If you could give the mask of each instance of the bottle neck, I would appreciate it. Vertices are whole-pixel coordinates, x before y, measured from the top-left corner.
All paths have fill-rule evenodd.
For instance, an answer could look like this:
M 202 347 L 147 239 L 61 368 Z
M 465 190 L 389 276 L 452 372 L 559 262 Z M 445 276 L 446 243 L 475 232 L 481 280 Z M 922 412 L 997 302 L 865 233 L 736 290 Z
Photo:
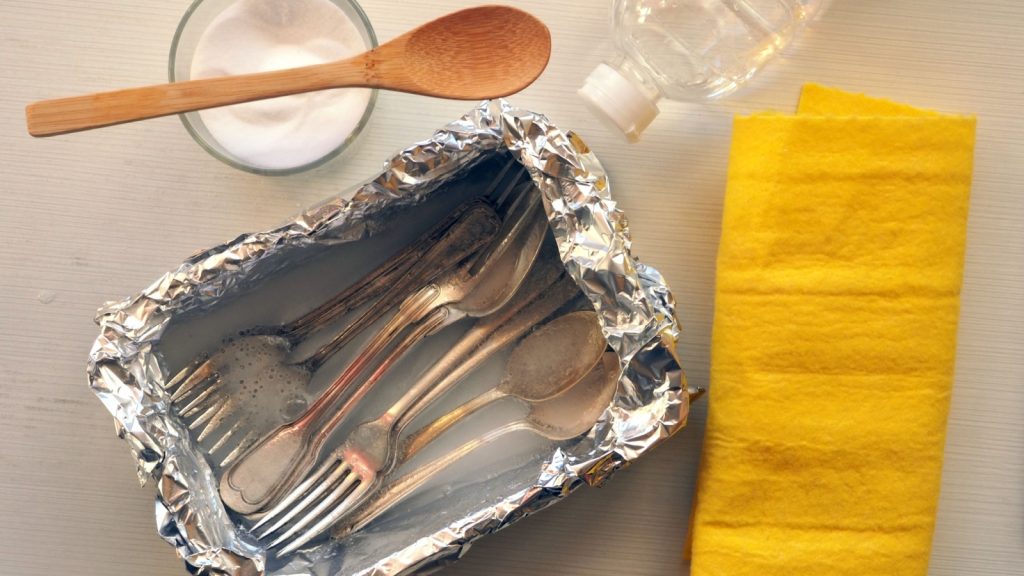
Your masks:
M 620 131 L 631 141 L 636 142 L 644 130 L 659 113 L 657 102 L 660 98 L 660 94 L 651 78 L 625 56 L 621 56 L 614 60 L 600 64 L 586 79 L 578 94 L 599 118 L 606 121 Z
M 613 57 L 605 61 L 606 64 L 617 71 L 633 85 L 639 92 L 643 94 L 648 101 L 655 105 L 661 99 L 662 94 L 655 81 L 647 71 L 644 66 L 626 54 L 620 52 Z

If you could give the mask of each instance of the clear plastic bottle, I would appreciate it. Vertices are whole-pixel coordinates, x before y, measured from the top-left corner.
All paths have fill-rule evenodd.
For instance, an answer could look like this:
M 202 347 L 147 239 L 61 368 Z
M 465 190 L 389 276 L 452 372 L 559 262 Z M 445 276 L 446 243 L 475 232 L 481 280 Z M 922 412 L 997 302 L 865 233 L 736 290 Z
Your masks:
M 601 64 L 588 77 L 579 93 L 589 106 L 624 132 L 634 142 L 658 113 L 657 101 L 662 97 L 675 100 L 692 101 L 717 98 L 732 92 L 748 80 L 774 55 L 792 41 L 805 22 L 821 12 L 828 0 L 614 0 L 612 19 L 617 55 Z

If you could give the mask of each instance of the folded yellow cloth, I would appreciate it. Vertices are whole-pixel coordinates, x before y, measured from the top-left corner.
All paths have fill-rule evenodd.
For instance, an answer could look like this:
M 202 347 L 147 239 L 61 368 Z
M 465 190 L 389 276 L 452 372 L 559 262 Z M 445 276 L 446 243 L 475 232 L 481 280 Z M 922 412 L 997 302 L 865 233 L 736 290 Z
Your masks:
M 796 116 L 761 114 L 735 120 L 718 264 L 708 421 L 692 526 L 692 576 L 893 576 L 926 574 L 939 490 L 945 430 L 951 392 L 975 127 L 974 118 L 941 114 L 816 86 L 806 86 Z

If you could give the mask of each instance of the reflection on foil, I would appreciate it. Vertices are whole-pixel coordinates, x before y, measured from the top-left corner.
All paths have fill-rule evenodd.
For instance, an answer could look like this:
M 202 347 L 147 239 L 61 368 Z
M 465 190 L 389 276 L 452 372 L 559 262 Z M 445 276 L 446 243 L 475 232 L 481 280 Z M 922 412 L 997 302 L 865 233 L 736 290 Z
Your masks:
M 656 270 L 638 263 L 630 254 L 630 237 L 625 216 L 610 197 L 610 184 L 599 162 L 576 135 L 559 130 L 542 115 L 517 109 L 502 100 L 484 102 L 464 117 L 391 158 L 380 175 L 359 187 L 349 200 L 335 197 L 307 210 L 282 227 L 241 237 L 197 254 L 134 297 L 105 305 L 96 315 L 101 331 L 91 351 L 88 373 L 91 388 L 115 418 L 118 435 L 127 442 L 136 460 L 140 480 L 156 479 L 158 532 L 175 548 L 192 573 L 207 575 L 307 574 L 320 575 L 351 573 L 379 576 L 413 573 L 451 561 L 472 541 L 551 504 L 583 483 L 596 485 L 684 425 L 688 409 L 684 378 L 675 352 L 678 330 L 671 293 Z M 355 534 L 340 544 L 329 542 L 296 552 L 284 566 L 268 566 L 266 554 L 252 538 L 233 524 L 218 497 L 212 471 L 183 426 L 171 412 L 156 347 L 171 319 L 214 303 L 228 292 L 274 274 L 281 268 L 267 265 L 278 252 L 353 241 L 375 234 L 388 211 L 417 204 L 448 182 L 461 177 L 482 161 L 506 152 L 525 166 L 540 190 L 563 264 L 597 311 L 605 336 L 624 367 L 614 402 L 581 441 L 553 449 L 542 465 L 497 473 L 495 478 L 529 478 L 529 487 L 500 494 L 491 503 L 416 539 L 390 542 L 385 534 Z

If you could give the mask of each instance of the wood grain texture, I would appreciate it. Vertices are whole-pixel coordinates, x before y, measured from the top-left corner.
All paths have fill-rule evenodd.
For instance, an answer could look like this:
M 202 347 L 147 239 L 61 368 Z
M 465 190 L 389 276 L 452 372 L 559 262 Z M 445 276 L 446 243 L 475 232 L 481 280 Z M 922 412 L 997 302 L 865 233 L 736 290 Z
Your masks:
M 184 573 L 172 550 L 155 535 L 151 488 L 138 488 L 126 449 L 114 436 L 109 416 L 85 385 L 83 365 L 97 331 L 91 320 L 99 303 L 134 293 L 197 249 L 277 223 L 287 216 L 378 171 L 382 158 L 468 110 L 468 104 L 385 93 L 355 150 L 312 172 L 288 178 L 264 178 L 232 170 L 201 151 L 173 117 L 48 140 L 34 140 L 24 132 L 24 106 L 42 98 L 164 81 L 170 36 L 188 1 L 8 0 L 0 4 L 0 189 L 3 193 L 0 211 L 0 435 L 0 574 L 37 575 L 171 576 Z M 512 2 L 540 17 L 552 30 L 553 54 L 547 73 L 512 102 L 548 114 L 558 125 L 579 131 L 607 166 L 618 203 L 628 213 L 637 255 L 663 272 L 674 289 L 685 330 L 680 348 L 692 384 L 707 383 L 714 267 L 732 115 L 765 109 L 794 110 L 801 82 L 813 81 L 947 111 L 977 113 L 979 124 L 955 386 L 931 576 L 1000 576 L 1024 574 L 1024 205 L 1024 68 L 1023 3 L 1013 0 L 835 0 L 823 19 L 748 89 L 728 100 L 705 106 L 661 103 L 662 114 L 637 145 L 627 145 L 594 120 L 573 93 L 607 51 L 607 4 L 581 0 Z M 584 489 L 563 503 L 480 543 L 445 575 L 672 576 L 685 573 L 680 558 L 697 464 L 705 407 L 698 405 L 688 428 L 598 490 Z M 404 3 L 368 0 L 363 4 L 380 38 L 389 38 L 447 11 L 474 4 L 471 0 Z
M 389 41 L 377 48 L 349 59 L 297 68 L 225 77 L 208 78 L 39 101 L 26 106 L 25 114 L 28 133 L 37 137 L 53 136 L 240 103 L 332 88 L 369 87 L 461 100 L 476 100 L 503 97 L 520 91 L 534 81 L 544 69 L 550 57 L 550 33 L 544 24 L 526 12 L 506 6 L 485 6 L 457 11 L 422 25 Z M 519 58 L 505 58 L 509 45 L 514 43 L 519 50 Z M 499 27 L 511 42 L 492 41 Z
M 372 70 L 373 54 L 366 54 L 353 59 L 293 69 L 171 83 L 40 101 L 25 107 L 26 123 L 29 134 L 39 137 L 59 135 L 176 114 L 269 98 L 331 88 L 373 85 L 366 71 Z

